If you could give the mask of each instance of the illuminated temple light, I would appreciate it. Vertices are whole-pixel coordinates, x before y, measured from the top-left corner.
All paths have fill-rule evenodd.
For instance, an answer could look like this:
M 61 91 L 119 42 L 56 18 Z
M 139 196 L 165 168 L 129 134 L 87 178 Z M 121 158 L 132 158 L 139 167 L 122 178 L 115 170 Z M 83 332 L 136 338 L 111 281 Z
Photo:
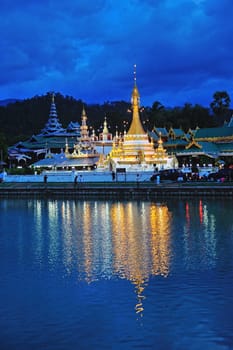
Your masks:
M 131 96 L 131 100 L 132 120 L 128 132 L 124 132 L 124 137 L 116 143 L 115 141 L 108 158 L 109 163 L 112 169 L 116 172 L 118 168 L 123 168 L 136 171 L 142 170 L 143 168 L 151 171 L 155 171 L 155 166 L 159 170 L 165 167 L 176 167 L 178 164 L 177 160 L 174 155 L 169 156 L 163 146 L 161 135 L 158 141 L 158 146 L 155 150 L 152 140 L 150 141 L 148 136 L 143 127 L 140 118 L 140 96 L 136 82 L 136 65 L 134 65 L 134 84 Z

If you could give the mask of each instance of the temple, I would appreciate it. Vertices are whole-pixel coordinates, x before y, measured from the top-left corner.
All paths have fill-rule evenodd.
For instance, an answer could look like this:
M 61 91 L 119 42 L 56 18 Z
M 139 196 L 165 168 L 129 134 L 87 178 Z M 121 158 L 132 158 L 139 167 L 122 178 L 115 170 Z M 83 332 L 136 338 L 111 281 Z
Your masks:
M 27 166 L 30 165 L 37 168 L 52 169 L 69 169 L 73 168 L 80 169 L 95 169 L 98 162 L 99 155 L 95 148 L 92 139 L 89 135 L 86 112 L 84 106 L 81 115 L 81 126 L 78 121 L 74 122 L 70 122 L 67 128 L 63 128 L 58 118 L 54 96 L 52 93 L 52 98 L 48 120 L 42 130 L 37 135 L 33 135 L 29 140 L 19 142 L 8 149 L 8 153 L 10 161 L 13 165 Z
M 54 94 L 52 93 L 50 109 L 47 122 L 39 133 L 31 136 L 28 140 L 19 142 L 8 148 L 9 167 L 41 167 L 41 169 L 84 170 L 99 170 L 128 173 L 149 172 L 166 169 L 187 168 L 191 171 L 207 166 L 212 168 L 223 164 L 232 164 L 233 150 L 233 117 L 222 126 L 213 128 L 197 128 L 185 132 L 180 128 L 164 128 L 154 126 L 153 130 L 144 130 L 140 117 L 140 95 L 137 85 L 135 64 L 133 87 L 131 95 L 131 107 L 132 119 L 128 131 L 125 128 L 124 133 L 118 133 L 117 125 L 115 136 L 110 132 L 106 115 L 102 126 L 100 127 L 102 131 L 96 134 L 94 129 L 90 130 L 87 122 L 88 118 L 84 105 L 81 114 L 81 123 L 72 120 L 65 129 L 59 121 L 56 107 Z
M 152 171 L 156 169 L 159 170 L 165 168 L 173 168 L 178 165 L 174 156 L 169 156 L 163 146 L 161 136 L 156 150 L 155 148 L 152 139 L 150 141 L 148 135 L 144 130 L 140 118 L 140 97 L 136 82 L 136 72 L 134 72 L 134 85 L 131 98 L 132 121 L 128 131 L 122 139 L 114 139 L 113 146 L 108 158 L 112 170 L 116 171 L 124 169 L 127 171 L 134 171 L 147 170 Z
M 42 128 L 40 135 L 39 133 L 38 136 L 48 136 L 59 135 L 64 134 L 65 130 L 66 129 L 62 128 L 62 124 L 59 122 L 57 114 L 56 107 L 54 100 L 54 94 L 52 94 L 52 100 L 50 110 L 49 117 L 48 121 L 45 126 L 43 130 Z

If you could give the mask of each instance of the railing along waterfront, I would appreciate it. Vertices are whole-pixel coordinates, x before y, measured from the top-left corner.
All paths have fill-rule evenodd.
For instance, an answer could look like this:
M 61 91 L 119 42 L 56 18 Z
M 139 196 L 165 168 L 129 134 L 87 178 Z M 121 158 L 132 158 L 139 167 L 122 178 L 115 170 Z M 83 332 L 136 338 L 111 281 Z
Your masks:
M 122 197 L 127 198 L 138 197 L 142 198 L 151 197 L 192 196 L 233 196 L 233 182 L 218 183 L 202 182 L 179 183 L 175 182 L 163 182 L 159 184 L 144 181 L 146 182 L 94 182 L 72 183 L 20 183 L 0 183 L 0 196 L 10 196 L 21 197 L 25 196 L 48 197 L 60 196 L 85 197 Z

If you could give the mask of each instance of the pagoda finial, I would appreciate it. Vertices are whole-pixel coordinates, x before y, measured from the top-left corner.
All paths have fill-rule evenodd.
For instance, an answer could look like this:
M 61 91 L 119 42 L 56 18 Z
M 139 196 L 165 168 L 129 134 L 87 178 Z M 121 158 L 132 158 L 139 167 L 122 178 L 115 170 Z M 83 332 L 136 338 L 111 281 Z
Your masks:
M 85 116 L 86 114 L 85 107 L 83 103 L 82 112 L 82 116 Z
M 52 93 L 52 103 L 56 102 L 55 101 L 55 95 L 53 91 Z
M 134 83 L 136 86 L 136 64 L 134 64 L 134 73 L 133 71 L 134 77 Z
M 163 148 L 162 134 L 160 130 L 159 134 L 159 138 L 158 143 L 159 147 L 158 145 L 159 148 Z
M 145 132 L 143 128 L 141 123 L 139 114 L 140 110 L 139 111 L 140 105 L 140 97 L 138 89 L 136 83 L 136 64 L 134 64 L 134 85 L 132 93 L 131 98 L 132 107 L 133 117 L 130 127 L 128 131 L 128 134 L 133 135 L 145 135 Z

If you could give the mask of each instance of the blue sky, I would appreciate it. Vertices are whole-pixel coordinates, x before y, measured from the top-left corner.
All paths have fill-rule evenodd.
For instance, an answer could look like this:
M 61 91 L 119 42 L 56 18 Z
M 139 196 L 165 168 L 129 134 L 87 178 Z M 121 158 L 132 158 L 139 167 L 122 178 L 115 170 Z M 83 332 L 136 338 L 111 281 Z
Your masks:
M 155 101 L 159 101 L 166 106 L 182 105 L 187 102 L 208 106 L 215 91 L 226 89 L 233 101 L 233 0 L 74 0 L 70 1 L 58 0 L 42 0 L 38 1 L 24 0 L 1 0 L 0 24 L 1 38 L 0 99 L 11 98 L 26 98 L 52 91 L 82 99 L 85 103 L 101 103 L 105 101 L 125 100 L 129 102 L 133 83 L 133 65 L 137 63 L 137 82 L 141 98 L 141 104 L 149 106 Z

